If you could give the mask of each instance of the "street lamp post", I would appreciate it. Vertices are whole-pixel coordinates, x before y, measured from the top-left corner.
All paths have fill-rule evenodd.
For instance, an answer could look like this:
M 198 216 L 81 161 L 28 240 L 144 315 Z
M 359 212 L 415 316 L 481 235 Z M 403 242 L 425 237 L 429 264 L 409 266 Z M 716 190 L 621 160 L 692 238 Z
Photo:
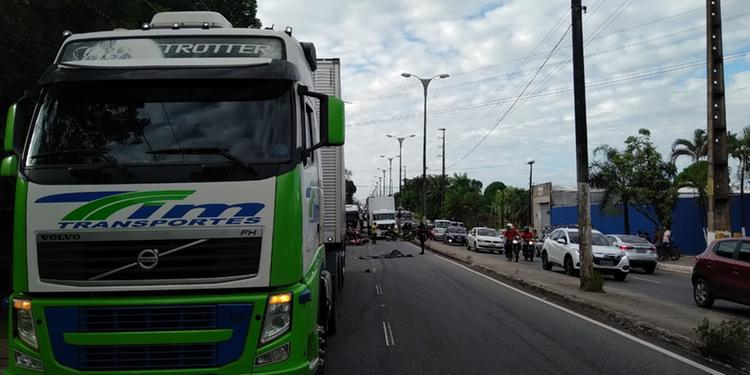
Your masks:
M 408 138 L 415 137 L 415 134 L 411 134 L 407 136 L 403 137 L 396 137 L 392 135 L 389 134 L 385 135 L 389 138 L 393 138 L 397 140 L 399 143 L 399 182 L 398 186 L 399 190 L 398 189 L 399 193 L 401 192 L 402 182 L 403 181 L 401 172 L 403 167 L 402 162 L 402 149 L 403 141 Z
M 535 162 L 533 159 L 529 159 L 526 164 L 530 165 L 529 166 L 529 220 L 530 226 L 534 226 L 533 217 L 533 200 L 532 181 L 533 165 Z
M 427 167 L 426 163 L 427 117 L 427 96 L 429 83 L 436 78 L 444 79 L 449 77 L 449 74 L 442 74 L 436 75 L 428 79 L 425 79 L 410 73 L 402 73 L 402 77 L 408 78 L 413 76 L 421 82 L 423 86 L 424 103 L 423 132 L 423 168 L 422 193 L 423 197 L 422 198 L 423 214 L 422 221 L 426 222 L 427 212 L 427 208 L 426 185 L 427 187 L 426 175 Z
M 387 195 L 393 195 L 392 178 L 392 161 L 397 157 L 393 156 L 394 157 L 388 157 L 384 155 L 380 155 L 380 157 L 388 160 L 389 162 L 389 186 L 388 190 L 389 194 Z
M 386 170 L 384 169 L 379 168 L 377 169 L 383 173 L 382 180 L 382 195 L 385 196 L 387 195 L 386 192 L 385 184 L 386 180 Z

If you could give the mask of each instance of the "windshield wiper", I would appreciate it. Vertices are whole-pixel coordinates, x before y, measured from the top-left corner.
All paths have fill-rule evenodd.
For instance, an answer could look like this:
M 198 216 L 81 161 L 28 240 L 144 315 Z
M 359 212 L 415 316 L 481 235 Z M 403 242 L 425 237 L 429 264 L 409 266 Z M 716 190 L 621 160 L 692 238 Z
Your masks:
M 56 157 L 73 154 L 94 154 L 100 157 L 104 160 L 109 163 L 115 164 L 116 160 L 110 156 L 106 155 L 103 151 L 95 148 L 84 148 L 82 149 L 70 149 L 50 152 L 37 154 L 30 156 L 31 159 L 45 158 Z
M 219 155 L 230 161 L 234 162 L 236 164 L 241 166 L 252 174 L 257 174 L 256 170 L 249 164 L 245 162 L 237 156 L 225 149 L 212 147 L 189 147 L 187 148 L 181 148 L 161 149 L 145 151 L 147 154 L 160 155 L 178 154 L 181 155 Z

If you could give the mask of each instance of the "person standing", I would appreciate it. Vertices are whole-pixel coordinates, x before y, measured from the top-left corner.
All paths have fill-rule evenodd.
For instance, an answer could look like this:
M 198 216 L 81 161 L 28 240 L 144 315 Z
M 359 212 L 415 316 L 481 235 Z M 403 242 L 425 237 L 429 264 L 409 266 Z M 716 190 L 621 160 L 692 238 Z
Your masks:
M 421 248 L 421 250 L 420 255 L 424 255 L 425 249 L 425 243 L 427 239 L 427 229 L 424 223 L 425 222 L 421 222 L 418 228 L 418 237 L 420 242 Z
M 370 233 L 371 239 L 373 244 L 376 244 L 377 236 L 377 225 L 374 223 L 373 223 L 370 229 Z

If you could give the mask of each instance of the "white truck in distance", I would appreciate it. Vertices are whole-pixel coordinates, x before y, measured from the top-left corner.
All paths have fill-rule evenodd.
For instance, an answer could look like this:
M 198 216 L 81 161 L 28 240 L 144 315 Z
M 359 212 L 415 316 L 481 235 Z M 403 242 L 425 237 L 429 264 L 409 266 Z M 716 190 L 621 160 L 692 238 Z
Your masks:
M 376 237 L 385 237 L 386 232 L 390 229 L 394 228 L 396 224 L 396 215 L 394 198 L 389 196 L 374 196 L 368 198 L 367 207 L 368 205 L 368 217 L 370 225 L 375 224 L 377 227 Z

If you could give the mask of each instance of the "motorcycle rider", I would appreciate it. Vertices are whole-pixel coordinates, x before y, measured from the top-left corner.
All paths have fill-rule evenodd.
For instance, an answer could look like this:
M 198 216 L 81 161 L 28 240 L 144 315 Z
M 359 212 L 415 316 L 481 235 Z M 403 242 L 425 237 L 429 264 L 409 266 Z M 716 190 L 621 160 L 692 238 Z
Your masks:
M 512 223 L 508 223 L 504 232 L 502 233 L 505 238 L 505 246 L 504 250 L 506 254 L 506 258 L 510 258 L 509 254 L 512 254 L 513 250 L 513 241 L 518 235 L 517 230 L 513 227 Z
M 529 226 L 525 226 L 520 234 L 521 237 L 523 241 L 522 248 L 523 249 L 528 249 L 524 251 L 524 256 L 526 257 L 527 256 L 527 252 L 531 252 L 530 253 L 533 258 L 534 252 L 533 254 L 534 250 L 533 245 L 529 245 L 529 241 L 532 241 L 535 237 Z

